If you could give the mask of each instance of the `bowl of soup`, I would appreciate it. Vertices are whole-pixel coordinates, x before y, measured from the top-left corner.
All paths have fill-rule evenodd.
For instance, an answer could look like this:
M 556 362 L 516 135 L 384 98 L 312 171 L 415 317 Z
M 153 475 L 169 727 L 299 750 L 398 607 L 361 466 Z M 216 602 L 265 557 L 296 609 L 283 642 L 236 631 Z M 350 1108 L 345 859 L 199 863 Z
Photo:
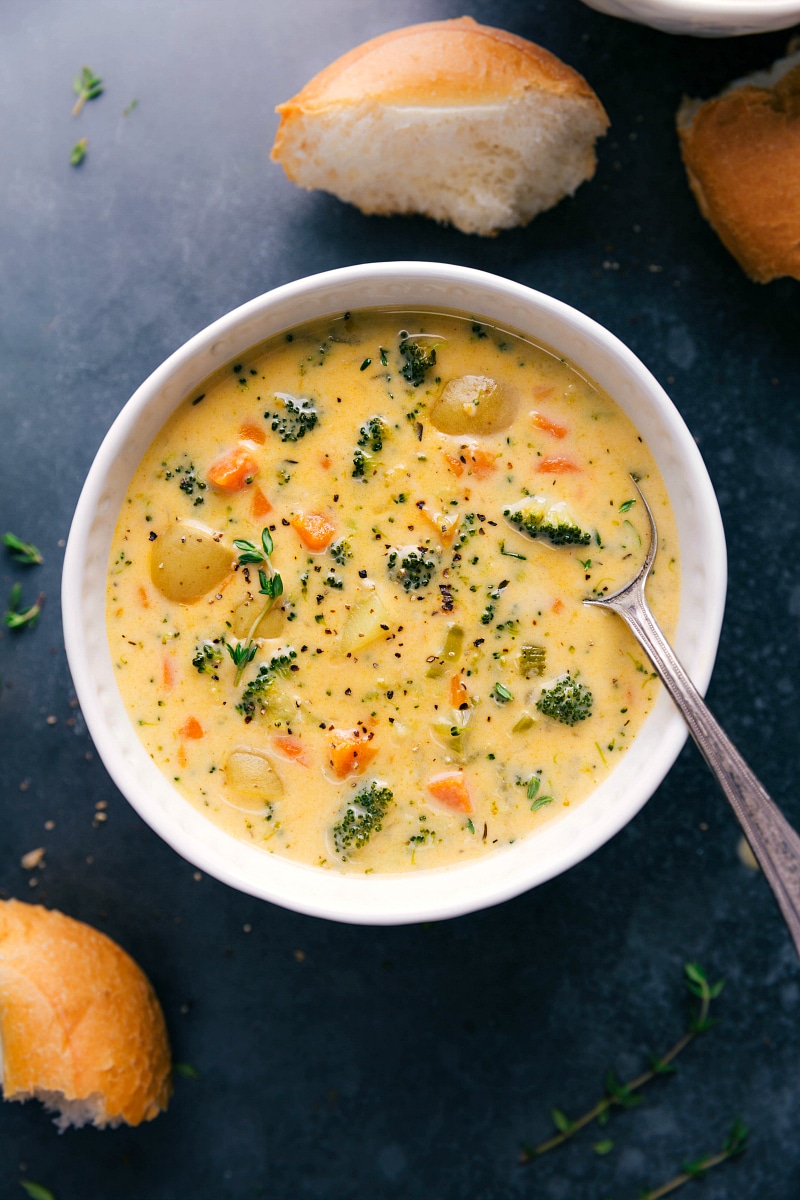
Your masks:
M 612 592 L 635 574 L 647 550 L 648 524 L 633 481 L 642 489 L 659 525 L 659 554 L 647 589 L 652 608 L 701 692 L 710 679 L 724 608 L 727 563 L 718 505 L 697 447 L 673 404 L 643 364 L 610 332 L 560 301 L 491 274 L 445 264 L 386 263 L 334 270 L 277 288 L 222 317 L 175 352 L 128 400 L 99 449 L 76 509 L 66 553 L 63 588 L 65 640 L 77 695 L 96 746 L 116 785 L 147 823 L 188 861 L 231 886 L 294 910 L 342 921 L 389 924 L 451 917 L 506 900 L 564 871 L 597 849 L 632 818 L 661 783 L 684 743 L 687 730 L 622 620 L 582 602 Z

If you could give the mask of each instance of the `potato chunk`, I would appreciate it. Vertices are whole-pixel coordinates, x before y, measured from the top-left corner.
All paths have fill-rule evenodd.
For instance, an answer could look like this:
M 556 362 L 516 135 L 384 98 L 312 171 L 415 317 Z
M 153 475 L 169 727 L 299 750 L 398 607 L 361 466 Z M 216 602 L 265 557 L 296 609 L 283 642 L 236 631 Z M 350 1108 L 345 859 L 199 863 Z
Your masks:
M 517 398 L 512 389 L 488 376 L 466 375 L 449 380 L 430 409 L 430 419 L 435 428 L 446 434 L 460 436 L 478 436 L 491 434 L 507 428 L 511 423 L 517 410 Z
M 229 753 L 224 767 L 228 802 L 238 809 L 249 812 L 262 812 L 269 805 L 282 797 L 284 790 L 282 780 L 267 756 L 257 750 L 238 748 Z
M 377 591 L 373 589 L 365 589 L 360 592 L 345 618 L 341 634 L 340 646 L 344 654 L 356 652 L 368 646 L 380 637 L 385 636 L 389 626 L 389 614 Z
M 153 584 L 170 600 L 185 604 L 193 604 L 222 581 L 232 569 L 233 551 L 217 540 L 212 530 L 194 522 L 178 521 L 151 543 L 150 573 Z

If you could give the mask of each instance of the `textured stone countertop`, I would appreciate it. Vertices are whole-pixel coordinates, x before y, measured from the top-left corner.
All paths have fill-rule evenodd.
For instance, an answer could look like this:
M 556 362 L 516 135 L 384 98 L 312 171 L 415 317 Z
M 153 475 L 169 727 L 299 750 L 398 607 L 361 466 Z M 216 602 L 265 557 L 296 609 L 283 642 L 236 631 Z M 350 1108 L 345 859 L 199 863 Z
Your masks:
M 800 453 L 798 283 L 751 284 L 699 215 L 680 162 L 673 120 L 683 94 L 704 96 L 781 55 L 790 33 L 718 41 L 678 38 L 603 16 L 573 0 L 399 0 L 391 6 L 360 0 L 5 0 L 0 7 L 0 408 L 0 523 L 43 549 L 45 565 L 25 570 L 0 557 L 0 587 L 47 593 L 39 627 L 0 637 L 1 895 L 45 903 L 94 924 L 117 939 L 147 970 L 163 1003 L 177 1062 L 188 1064 L 167 1114 L 139 1129 L 57 1131 L 38 1103 L 0 1107 L 0 1197 L 24 1197 L 19 1179 L 35 1180 L 61 1200 L 318 1200 L 502 1200 L 631 1200 L 671 1178 L 684 1162 L 718 1150 L 737 1116 L 751 1129 L 747 1154 L 687 1186 L 687 1195 L 793 1200 L 800 1194 L 800 969 L 764 878 L 741 863 L 738 826 L 697 752 L 690 744 L 639 817 L 589 859 L 538 889 L 488 911 L 428 926 L 369 928 L 328 923 L 261 903 L 204 876 L 160 841 L 118 793 L 93 749 L 75 700 L 60 633 L 59 586 L 63 548 L 84 476 L 108 427 L 132 391 L 169 353 L 219 315 L 273 286 L 324 269 L 357 262 L 412 258 L 468 264 L 533 286 L 581 308 L 625 340 L 665 386 L 697 440 L 718 496 L 728 539 L 730 593 L 709 703 L 785 813 L 799 827 Z M 268 156 L 277 121 L 272 110 L 336 55 L 391 27 L 466 13 L 540 42 L 580 70 L 597 90 L 612 120 L 594 180 L 525 229 L 482 240 L 420 219 L 367 218 L 329 196 L 296 191 Z M 691 1012 L 682 969 L 691 960 L 727 985 L 713 1007 L 720 1022 L 682 1054 L 677 1073 L 647 1085 L 642 1103 L 529 1166 L 519 1166 L 520 1146 L 548 1137 L 553 1107 L 575 1117 L 602 1094 L 608 1069 L 629 1080 L 681 1035 Z M 71 79 L 86 63 L 104 79 L 105 93 L 72 119 Z M 89 140 L 82 167 L 68 164 L 79 136 Z M 41 846 L 44 862 L 25 870 L 22 856 Z

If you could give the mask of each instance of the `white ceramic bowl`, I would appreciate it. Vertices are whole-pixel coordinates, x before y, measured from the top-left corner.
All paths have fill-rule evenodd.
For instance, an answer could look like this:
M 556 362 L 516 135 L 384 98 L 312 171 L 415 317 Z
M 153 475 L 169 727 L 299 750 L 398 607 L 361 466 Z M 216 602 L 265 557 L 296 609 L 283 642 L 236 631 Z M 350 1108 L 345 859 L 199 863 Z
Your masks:
M 455 916 L 506 900 L 558 874 L 595 851 L 635 815 L 667 774 L 686 738 L 685 725 L 663 692 L 639 735 L 613 772 L 584 803 L 544 830 L 484 859 L 454 868 L 384 876 L 342 875 L 269 855 L 226 834 L 184 800 L 151 761 L 131 725 L 116 684 L 105 627 L 105 581 L 113 528 L 132 474 L 156 433 L 180 401 L 213 371 L 267 337 L 311 319 L 353 308 L 384 305 L 461 310 L 520 331 L 559 350 L 606 388 L 635 423 L 654 454 L 667 485 L 676 516 L 683 559 L 681 609 L 675 647 L 696 685 L 704 692 L 710 678 L 723 615 L 726 580 L 724 535 L 716 499 L 697 447 L 673 404 L 643 364 L 611 333 L 564 303 L 504 279 L 457 266 L 401 262 L 344 268 L 291 283 L 255 299 L 216 321 L 169 357 L 129 399 L 99 449 L 80 498 L 70 532 L 63 577 L 63 617 L 68 658 L 82 709 L 96 747 L 115 783 L 146 822 L 179 853 L 203 871 L 243 891 L 297 911 L 355 923 L 394 924 Z
M 584 0 L 591 8 L 671 33 L 713 37 L 720 37 L 758 33 L 789 28 L 800 21 L 800 0 Z

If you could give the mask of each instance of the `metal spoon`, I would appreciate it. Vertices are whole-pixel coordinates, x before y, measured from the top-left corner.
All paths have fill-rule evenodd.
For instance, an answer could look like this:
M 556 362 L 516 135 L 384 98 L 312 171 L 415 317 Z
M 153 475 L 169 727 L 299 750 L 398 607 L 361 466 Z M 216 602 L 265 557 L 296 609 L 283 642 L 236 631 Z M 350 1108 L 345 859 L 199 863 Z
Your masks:
M 693 738 L 732 806 L 755 856 L 774 893 L 799 955 L 800 951 L 800 839 L 711 714 L 659 627 L 645 599 L 645 583 L 656 557 L 658 536 L 653 515 L 641 490 L 633 479 L 650 523 L 650 543 L 646 559 L 637 576 L 619 591 L 601 599 L 585 599 L 584 604 L 613 610 L 624 619 L 643 648 L 686 722 Z

